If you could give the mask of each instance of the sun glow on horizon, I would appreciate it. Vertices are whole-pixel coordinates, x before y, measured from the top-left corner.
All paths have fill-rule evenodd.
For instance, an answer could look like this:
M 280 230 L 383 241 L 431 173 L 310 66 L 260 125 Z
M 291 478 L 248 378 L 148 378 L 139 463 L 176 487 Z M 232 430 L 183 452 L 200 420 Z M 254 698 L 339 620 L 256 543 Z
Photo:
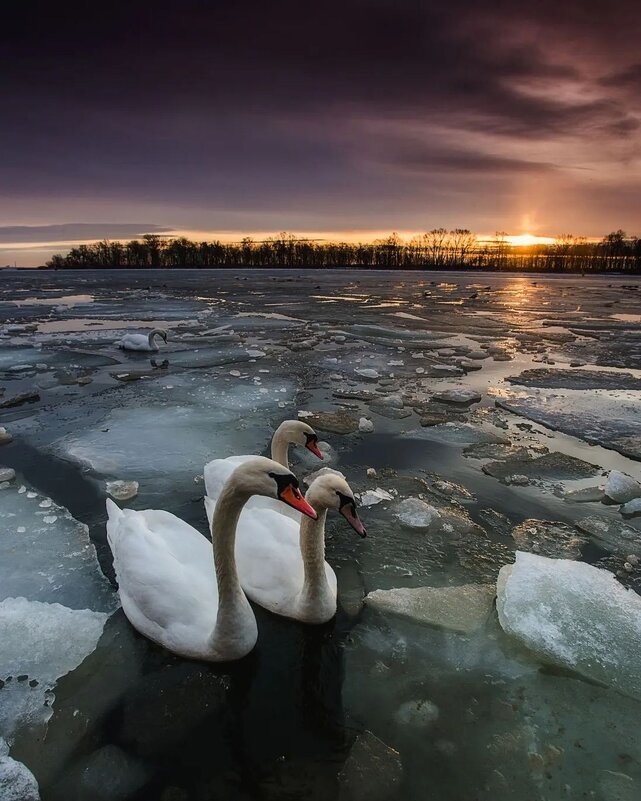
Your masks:
M 513 246 L 520 246 L 547 245 L 555 243 L 555 239 L 551 237 L 539 236 L 527 233 L 516 235 L 509 235 L 505 237 L 506 241 Z

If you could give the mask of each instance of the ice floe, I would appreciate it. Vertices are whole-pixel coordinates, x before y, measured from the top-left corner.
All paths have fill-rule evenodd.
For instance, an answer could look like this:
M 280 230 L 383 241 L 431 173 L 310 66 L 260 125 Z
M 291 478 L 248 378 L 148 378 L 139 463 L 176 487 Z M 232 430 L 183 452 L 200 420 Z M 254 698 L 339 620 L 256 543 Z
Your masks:
M 496 592 L 494 584 L 467 584 L 459 586 L 381 589 L 370 592 L 365 599 L 366 604 L 382 612 L 388 612 L 421 623 L 465 633 L 476 631 L 484 625 L 492 611 Z
M 66 509 L 56 505 L 49 499 L 24 487 L 13 484 L 0 494 L 0 599 L 13 596 L 24 596 L 34 601 L 55 601 L 76 609 L 93 609 L 101 611 L 112 611 L 119 605 L 113 589 L 100 570 L 93 545 L 90 540 L 87 526 L 74 519 Z
M 139 488 L 139 484 L 137 481 L 125 480 L 106 481 L 106 491 L 111 497 L 117 500 L 124 501 L 132 499 L 138 494 Z
M 609 475 L 605 487 L 605 494 L 612 502 L 623 504 L 641 497 L 641 484 L 631 477 L 617 470 L 612 470 Z
M 0 801 L 40 801 L 38 783 L 33 775 L 26 766 L 10 757 L 8 746 L 4 739 L 0 736 Z
M 479 402 L 482 398 L 481 394 L 474 390 L 465 388 L 458 388 L 456 389 L 445 390 L 434 394 L 435 400 L 443 402 L 467 405 Z
M 441 521 L 441 515 L 437 509 L 418 498 L 410 497 L 400 502 L 394 511 L 394 516 L 404 525 L 410 528 L 421 529 L 427 529 L 434 524 Z
M 387 491 L 378 487 L 374 490 L 368 490 L 360 494 L 360 505 L 367 507 L 375 505 L 383 501 L 388 501 L 393 500 L 393 495 Z
M 501 625 L 506 632 L 517 639 L 542 660 L 551 662 L 575 671 L 588 678 L 637 698 L 641 698 L 641 597 L 632 591 L 624 589 L 610 572 L 579 562 L 548 558 L 518 551 L 515 563 L 501 568 L 497 586 L 497 608 Z

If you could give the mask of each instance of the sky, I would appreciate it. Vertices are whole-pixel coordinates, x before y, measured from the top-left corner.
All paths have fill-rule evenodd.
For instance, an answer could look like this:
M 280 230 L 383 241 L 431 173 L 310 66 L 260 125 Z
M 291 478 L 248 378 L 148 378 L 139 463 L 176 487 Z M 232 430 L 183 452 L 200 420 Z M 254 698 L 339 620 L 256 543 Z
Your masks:
M 528 2 L 376 0 L 325 0 L 321 3 L 227 0 L 84 3 L 23 1 L 5 5 L 0 28 L 0 263 L 34 266 L 72 243 L 103 238 L 132 238 L 147 232 L 193 232 L 232 239 L 248 234 L 288 231 L 324 238 L 367 239 L 393 230 L 407 235 L 437 227 L 465 227 L 485 236 L 501 229 L 511 234 L 600 236 L 615 228 L 641 234 L 641 4 L 636 0 L 532 0 Z

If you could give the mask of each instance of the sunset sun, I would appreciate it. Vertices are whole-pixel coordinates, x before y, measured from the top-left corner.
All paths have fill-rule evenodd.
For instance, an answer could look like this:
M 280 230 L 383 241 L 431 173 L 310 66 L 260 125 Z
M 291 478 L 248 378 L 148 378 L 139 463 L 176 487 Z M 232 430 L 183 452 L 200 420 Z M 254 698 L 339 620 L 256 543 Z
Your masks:
M 527 246 L 552 244 L 554 241 L 553 237 L 539 236 L 527 233 L 516 235 L 510 235 L 506 237 L 507 241 L 514 246 Z

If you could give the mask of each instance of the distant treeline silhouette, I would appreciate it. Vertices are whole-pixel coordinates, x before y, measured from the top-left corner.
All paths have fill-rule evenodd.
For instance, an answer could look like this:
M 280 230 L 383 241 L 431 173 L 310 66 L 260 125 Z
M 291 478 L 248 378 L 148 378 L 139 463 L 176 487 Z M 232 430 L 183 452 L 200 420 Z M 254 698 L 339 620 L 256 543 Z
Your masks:
M 610 271 L 634 273 L 641 272 L 641 238 L 628 236 L 621 230 L 610 233 L 598 242 L 589 242 L 584 238 L 561 234 L 552 244 L 526 246 L 510 244 L 506 233 L 498 232 L 492 240 L 481 240 L 469 230 L 437 228 L 404 242 L 397 234 L 369 243 L 337 243 L 299 238 L 287 232 L 258 242 L 248 237 L 234 243 L 215 241 L 194 242 L 182 237 L 168 238 L 152 235 L 128 242 L 104 241 L 71 249 L 67 255 L 55 255 L 44 267 L 51 269 L 209 268 L 226 267 L 283 268 L 340 268 L 457 270 L 462 269 L 520 271 L 601 272 Z

